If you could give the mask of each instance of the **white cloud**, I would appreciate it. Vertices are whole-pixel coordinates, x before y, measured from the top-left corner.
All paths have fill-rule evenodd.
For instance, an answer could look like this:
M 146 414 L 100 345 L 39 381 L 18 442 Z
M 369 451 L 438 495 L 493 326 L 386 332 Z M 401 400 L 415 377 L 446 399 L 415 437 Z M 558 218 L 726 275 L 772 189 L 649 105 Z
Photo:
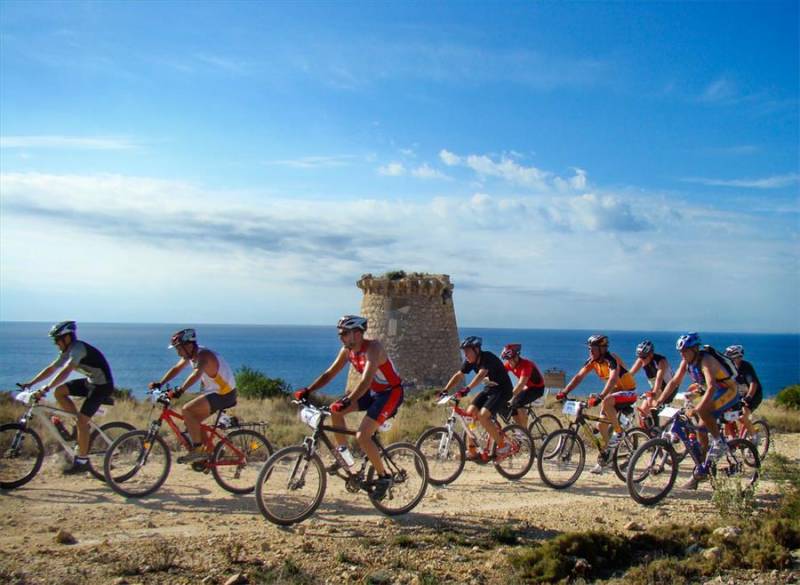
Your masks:
M 101 150 L 128 150 L 136 148 L 136 144 L 125 138 L 101 137 L 85 137 L 50 135 L 18 135 L 14 136 L 0 136 L 0 149 L 48 149 Z
M 461 164 L 461 158 L 453 153 L 445 149 L 442 149 L 439 154 L 439 156 L 443 163 L 448 166 L 455 166 Z
M 401 163 L 397 162 L 393 162 L 386 165 L 380 166 L 378 169 L 378 174 L 386 176 L 401 176 L 405 174 L 406 170 L 405 166 Z
M 730 80 L 725 77 L 720 77 L 708 84 L 700 96 L 700 101 L 710 103 L 727 101 L 735 98 L 737 91 L 735 84 Z
M 728 180 L 696 177 L 681 179 L 685 182 L 701 184 L 709 186 L 734 187 L 742 188 L 763 189 L 774 189 L 786 187 L 795 184 L 800 180 L 800 176 L 796 173 L 790 173 L 786 174 L 757 179 L 738 179 Z
M 412 176 L 422 179 L 448 179 L 449 177 L 440 171 L 432 167 L 426 163 L 425 163 L 411 170 Z

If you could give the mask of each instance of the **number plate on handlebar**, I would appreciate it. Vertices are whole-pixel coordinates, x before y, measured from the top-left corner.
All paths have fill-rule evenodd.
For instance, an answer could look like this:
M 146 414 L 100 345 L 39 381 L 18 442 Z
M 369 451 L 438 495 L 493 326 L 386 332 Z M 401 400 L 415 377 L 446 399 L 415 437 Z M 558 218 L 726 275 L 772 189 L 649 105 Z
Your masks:
M 575 417 L 578 415 L 580 408 L 580 402 L 570 400 L 565 402 L 562 411 L 566 416 Z
M 31 391 L 21 391 L 14 396 L 14 399 L 26 405 L 30 403 L 33 392 Z
M 435 403 L 438 405 L 442 405 L 446 404 L 451 400 L 451 396 L 449 395 L 445 395 Z
M 659 413 L 659 417 L 667 418 L 671 418 L 680 411 L 679 410 L 679 409 L 672 407 L 664 407 Z
M 299 415 L 301 421 L 306 424 L 312 428 L 316 428 L 319 422 L 320 417 L 321 413 L 318 409 L 311 407 L 305 406 L 307 407 L 302 408 Z
M 729 410 L 723 413 L 723 419 L 728 422 L 737 422 L 742 415 L 742 410 Z

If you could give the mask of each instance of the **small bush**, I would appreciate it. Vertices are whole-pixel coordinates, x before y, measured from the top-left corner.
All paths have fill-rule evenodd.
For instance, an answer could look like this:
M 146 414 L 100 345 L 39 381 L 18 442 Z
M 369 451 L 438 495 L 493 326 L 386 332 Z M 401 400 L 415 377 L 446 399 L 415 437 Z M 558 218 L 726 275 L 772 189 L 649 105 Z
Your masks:
M 415 548 L 418 546 L 414 539 L 410 536 L 401 534 L 394 537 L 394 545 L 399 547 L 408 549 L 411 548 Z
M 402 270 L 397 270 L 395 271 L 389 271 L 385 273 L 385 277 L 389 280 L 399 280 L 406 277 L 406 272 Z
M 236 371 L 235 376 L 238 395 L 242 397 L 260 399 L 270 398 L 288 395 L 292 390 L 291 386 L 281 378 L 269 378 L 261 372 L 245 365 Z
M 128 388 L 115 387 L 113 390 L 112 395 L 115 401 L 125 400 L 126 401 L 131 401 L 135 400 L 132 389 Z
M 796 410 L 800 410 L 800 384 L 797 384 L 788 386 L 781 390 L 776 397 L 775 401 L 778 405 L 788 409 Z
M 741 478 L 735 477 L 726 477 L 720 473 L 715 480 L 714 490 L 712 496 L 712 502 L 723 518 L 745 518 L 750 517 L 755 509 L 756 504 L 755 495 L 755 486 L 751 486 L 743 485 Z
M 504 525 L 499 527 L 493 527 L 490 531 L 489 535 L 491 540 L 499 544 L 512 545 L 518 544 L 519 540 L 517 531 L 509 526 Z

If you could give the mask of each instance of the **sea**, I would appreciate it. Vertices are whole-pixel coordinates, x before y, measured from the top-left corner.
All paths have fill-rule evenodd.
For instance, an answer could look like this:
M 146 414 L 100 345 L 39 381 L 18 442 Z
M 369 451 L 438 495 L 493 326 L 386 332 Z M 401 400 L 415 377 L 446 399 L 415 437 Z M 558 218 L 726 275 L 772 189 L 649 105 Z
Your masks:
M 340 346 L 335 326 L 231 325 L 209 324 L 196 326 L 200 343 L 220 353 L 235 370 L 245 365 L 274 378 L 281 378 L 295 388 L 306 386 L 331 364 Z M 159 379 L 178 360 L 175 351 L 167 348 L 171 333 L 186 325 L 179 324 L 79 323 L 79 337 L 101 350 L 109 360 L 117 387 L 131 389 L 136 397 L 144 397 L 148 382 Z M 597 331 L 556 329 L 506 329 L 462 327 L 460 336 L 479 335 L 484 339 L 484 348 L 498 354 L 506 343 L 522 343 L 523 355 L 534 360 L 542 370 L 557 368 L 565 371 L 568 379 L 581 367 L 587 357 L 586 338 Z M 720 350 L 732 344 L 742 344 L 745 349 L 745 358 L 754 365 L 768 398 L 788 385 L 800 383 L 800 334 L 769 334 L 700 332 L 702 340 Z M 0 322 L 0 391 L 13 391 L 17 382 L 27 381 L 58 356 L 57 350 L 48 336 L 50 323 L 26 322 Z M 673 345 L 681 332 L 653 331 L 602 331 L 610 338 L 610 347 L 630 368 L 635 358 L 635 347 L 641 340 L 650 339 L 675 368 L 679 362 L 679 356 Z M 603 385 L 596 376 L 590 374 L 576 392 L 581 395 L 600 390 Z M 343 372 L 323 391 L 336 395 L 342 393 L 347 374 Z M 648 388 L 644 373 L 637 374 L 638 389 Z

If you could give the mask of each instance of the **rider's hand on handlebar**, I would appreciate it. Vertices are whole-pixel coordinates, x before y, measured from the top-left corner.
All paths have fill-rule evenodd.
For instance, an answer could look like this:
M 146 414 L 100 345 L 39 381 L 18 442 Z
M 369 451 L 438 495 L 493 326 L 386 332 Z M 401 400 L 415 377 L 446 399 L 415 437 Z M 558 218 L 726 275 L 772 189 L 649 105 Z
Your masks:
M 295 391 L 293 395 L 296 400 L 301 401 L 307 399 L 308 395 L 311 391 L 306 387 L 305 387 Z
M 32 384 L 28 382 L 23 382 L 25 383 L 18 383 L 16 384 L 22 391 L 29 389 L 32 385 Z
M 162 384 L 162 383 L 157 381 L 153 381 L 148 384 L 148 388 L 151 390 L 157 390 L 161 388 Z
M 468 395 L 471 390 L 471 389 L 467 387 L 463 387 L 456 392 L 455 391 L 454 397 L 457 398 L 462 398 Z
M 600 399 L 599 396 L 595 394 L 591 394 L 588 399 L 588 405 L 589 407 L 593 407 L 600 403 Z
M 557 401 L 564 401 L 567 397 L 567 393 L 562 391 L 563 392 L 558 392 L 555 397 Z
M 350 398 L 348 396 L 344 396 L 332 404 L 330 408 L 331 412 L 340 412 L 350 406 L 351 402 Z

